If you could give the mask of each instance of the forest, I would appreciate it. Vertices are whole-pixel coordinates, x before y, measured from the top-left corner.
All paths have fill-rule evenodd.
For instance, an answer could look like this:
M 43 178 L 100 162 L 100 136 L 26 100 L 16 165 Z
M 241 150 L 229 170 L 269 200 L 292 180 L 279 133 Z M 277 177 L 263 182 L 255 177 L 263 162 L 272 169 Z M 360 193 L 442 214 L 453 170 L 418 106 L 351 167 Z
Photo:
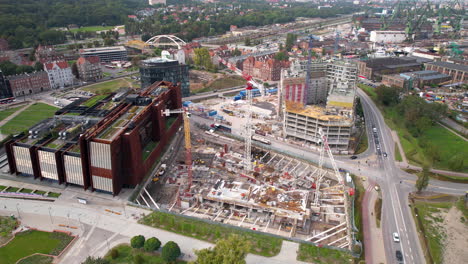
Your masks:
M 30 47 L 39 44 L 55 44 L 62 43 L 66 40 L 64 32 L 53 30 L 50 28 L 59 27 L 65 27 L 70 24 L 75 24 L 79 26 L 106 25 L 115 25 L 124 23 L 128 14 L 133 14 L 136 9 L 147 7 L 148 2 L 144 0 L 18 0 L 0 0 L 0 37 L 8 40 L 10 48 L 17 48 Z

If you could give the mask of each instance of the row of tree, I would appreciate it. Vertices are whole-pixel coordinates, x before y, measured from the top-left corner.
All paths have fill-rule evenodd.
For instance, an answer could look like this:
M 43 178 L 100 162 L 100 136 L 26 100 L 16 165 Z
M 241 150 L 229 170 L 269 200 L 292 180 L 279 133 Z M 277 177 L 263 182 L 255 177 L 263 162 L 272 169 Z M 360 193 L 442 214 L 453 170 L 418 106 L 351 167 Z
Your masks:
M 2 61 L 4 62 L 0 62 L 0 69 L 5 76 L 20 74 L 25 73 L 30 73 L 35 71 L 39 71 L 43 70 L 43 66 L 41 62 L 36 62 L 34 66 L 24 65 L 17 65 L 9 61 Z

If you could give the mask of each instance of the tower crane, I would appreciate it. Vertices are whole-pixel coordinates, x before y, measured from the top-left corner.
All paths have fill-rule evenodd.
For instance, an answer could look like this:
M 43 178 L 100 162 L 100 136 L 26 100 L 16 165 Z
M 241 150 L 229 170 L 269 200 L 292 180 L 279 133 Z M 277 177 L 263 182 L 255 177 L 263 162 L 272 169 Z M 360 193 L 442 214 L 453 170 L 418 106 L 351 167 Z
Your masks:
M 180 109 L 172 109 L 174 110 L 169 109 L 161 110 L 162 114 L 166 116 L 168 116 L 172 114 L 182 114 L 183 118 L 184 128 L 185 150 L 185 162 L 187 169 L 187 188 L 185 189 L 185 193 L 189 193 L 192 183 L 192 158 L 191 147 L 190 128 L 190 124 L 189 120 L 190 114 L 187 108 L 182 108 Z
M 322 146 L 320 151 L 319 162 L 319 173 L 317 177 L 316 188 L 316 193 L 314 201 L 314 205 L 317 206 L 319 205 L 319 200 L 318 202 L 320 191 L 320 186 L 322 179 L 325 175 L 325 171 L 324 171 L 323 167 L 325 152 L 326 151 L 331 162 L 334 172 L 336 178 L 339 183 L 340 187 L 344 185 L 344 180 L 339 171 L 328 143 L 327 137 L 324 132 L 322 128 L 319 128 L 319 134 L 321 138 Z
M 246 120 L 244 140 L 245 140 L 245 145 L 244 162 L 246 171 L 252 171 L 251 152 L 252 130 L 252 123 L 251 125 L 252 119 L 252 91 L 254 86 L 259 89 L 261 96 L 265 96 L 265 91 L 263 85 L 258 83 L 253 80 L 252 76 L 242 73 L 242 71 L 230 63 L 229 63 L 222 59 L 221 62 L 223 64 L 233 71 L 237 74 L 241 76 L 247 81 L 246 94 L 247 107 Z

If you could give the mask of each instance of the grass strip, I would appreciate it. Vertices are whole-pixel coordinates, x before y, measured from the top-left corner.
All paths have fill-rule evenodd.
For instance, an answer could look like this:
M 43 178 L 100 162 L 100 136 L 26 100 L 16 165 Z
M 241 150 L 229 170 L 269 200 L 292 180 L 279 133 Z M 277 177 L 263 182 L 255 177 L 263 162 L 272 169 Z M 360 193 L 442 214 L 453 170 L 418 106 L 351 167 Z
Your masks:
M 252 246 L 251 253 L 263 256 L 269 257 L 277 255 L 281 249 L 282 239 L 265 234 L 264 234 L 223 226 L 219 224 L 211 223 L 182 216 L 161 212 L 153 212 L 140 220 L 140 223 L 143 224 L 154 227 L 159 228 L 194 238 L 214 243 L 219 239 L 226 238 L 230 234 L 237 234 L 245 238 L 246 241 L 250 241 Z

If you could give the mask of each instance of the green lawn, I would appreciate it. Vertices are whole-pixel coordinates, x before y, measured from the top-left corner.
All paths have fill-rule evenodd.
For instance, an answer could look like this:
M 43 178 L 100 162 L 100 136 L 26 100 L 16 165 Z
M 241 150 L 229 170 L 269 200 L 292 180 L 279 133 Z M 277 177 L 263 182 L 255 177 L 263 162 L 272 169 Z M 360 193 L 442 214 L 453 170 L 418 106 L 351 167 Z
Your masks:
M 449 165 L 450 161 L 454 156 L 459 155 L 466 157 L 468 156 L 468 142 L 450 132 L 450 131 L 437 124 L 426 130 L 422 136 L 418 137 L 414 137 L 406 128 L 401 117 L 394 108 L 387 108 L 383 109 L 380 107 L 386 123 L 391 129 L 396 131 L 398 135 L 406 157 L 411 165 L 421 166 L 424 164 L 428 164 L 433 168 L 445 170 L 451 170 Z M 440 154 L 440 160 L 432 162 L 429 157 L 428 150 L 420 146 L 420 140 L 424 138 L 439 150 Z M 462 172 L 468 172 L 468 162 L 465 162 Z M 400 158 L 398 152 L 396 147 L 395 152 L 396 159 Z
M 83 103 L 82 104 L 83 106 L 92 107 L 98 103 L 100 101 L 107 97 L 109 95 L 97 95 L 93 97 L 92 97 Z
M 23 107 L 25 106 L 21 106 L 19 107 L 11 108 L 4 110 L 0 111 L 0 121 L 3 120 L 9 116 Z
M 369 96 L 374 100 L 377 98 L 377 95 L 374 88 L 370 86 L 360 83 L 359 83 L 356 85 L 360 88 Z
M 200 93 L 207 92 L 215 90 L 229 88 L 238 86 L 243 85 L 245 85 L 246 81 L 242 77 L 238 76 L 225 76 L 227 77 L 217 79 L 215 80 L 209 85 L 203 88 L 196 90 L 193 91 L 193 93 Z
M 119 245 L 113 248 L 118 251 L 118 258 L 112 259 L 109 252 L 104 258 L 112 264 L 123 264 L 134 263 L 134 255 L 141 255 L 143 258 L 143 262 L 140 264 L 164 264 L 166 263 L 162 258 L 159 253 L 149 253 L 144 251 L 140 249 L 135 249 L 126 244 L 122 244 L 124 245 Z M 180 261 L 175 262 L 178 264 L 183 264 L 187 262 L 178 260 Z
M 23 111 L 17 116 L 12 119 L 0 128 L 3 134 L 14 134 L 19 133 L 28 129 L 40 121 L 53 116 L 55 112 L 59 108 L 42 103 L 35 103 Z
M 33 255 L 31 256 L 26 258 L 17 263 L 19 264 L 52 264 L 54 259 L 53 257 L 41 255 Z
M 468 155 L 468 142 L 461 138 L 455 135 L 445 128 L 439 125 L 436 125 L 427 130 L 425 134 L 430 139 L 433 144 L 437 146 L 441 153 L 442 159 L 434 164 L 434 167 L 444 169 L 450 169 L 449 162 L 451 158 L 457 155 L 461 155 L 467 159 Z M 468 162 L 465 162 L 465 166 L 462 172 L 468 172 Z
M 109 81 L 107 81 L 95 84 L 84 87 L 82 90 L 90 92 L 96 94 L 106 94 L 111 93 L 117 90 L 122 87 L 129 87 L 129 84 L 125 77 L 120 79 L 117 79 Z
M 152 151 L 156 148 L 159 143 L 159 142 L 150 141 L 143 149 L 142 156 L 143 154 L 143 161 L 144 161 L 148 158 Z
M 361 137 L 355 153 L 355 154 L 359 154 L 365 152 L 368 148 L 368 138 L 365 129 Z
M 80 31 L 83 32 L 94 32 L 98 31 L 109 30 L 114 28 L 114 26 L 87 26 L 89 27 L 85 27 L 77 28 L 69 30 L 70 32 L 75 33 Z
M 252 246 L 251 253 L 269 257 L 277 255 L 281 249 L 282 239 L 264 234 L 254 232 L 250 232 L 209 223 L 203 221 L 161 212 L 153 212 L 140 220 L 140 223 L 154 227 L 164 229 L 176 233 L 202 240 L 208 241 L 213 243 L 220 238 L 226 238 L 230 234 L 238 234 L 244 237 L 246 241 L 250 241 Z
M 5 246 L 0 248 L 0 260 L 2 260 L 2 264 L 14 264 L 20 259 L 35 253 L 40 253 L 44 254 L 57 255 L 72 241 L 73 237 L 67 235 L 62 233 L 54 233 L 32 230 L 17 234 L 13 240 Z
M 395 160 L 400 162 L 403 161 L 402 157 L 400 153 L 400 150 L 397 143 L 395 143 Z
M 308 262 L 320 264 L 333 264 L 350 263 L 354 263 L 354 258 L 348 253 L 341 251 L 332 249 L 324 248 L 320 248 L 312 245 L 306 244 L 300 244 L 299 249 L 297 255 L 297 260 Z

